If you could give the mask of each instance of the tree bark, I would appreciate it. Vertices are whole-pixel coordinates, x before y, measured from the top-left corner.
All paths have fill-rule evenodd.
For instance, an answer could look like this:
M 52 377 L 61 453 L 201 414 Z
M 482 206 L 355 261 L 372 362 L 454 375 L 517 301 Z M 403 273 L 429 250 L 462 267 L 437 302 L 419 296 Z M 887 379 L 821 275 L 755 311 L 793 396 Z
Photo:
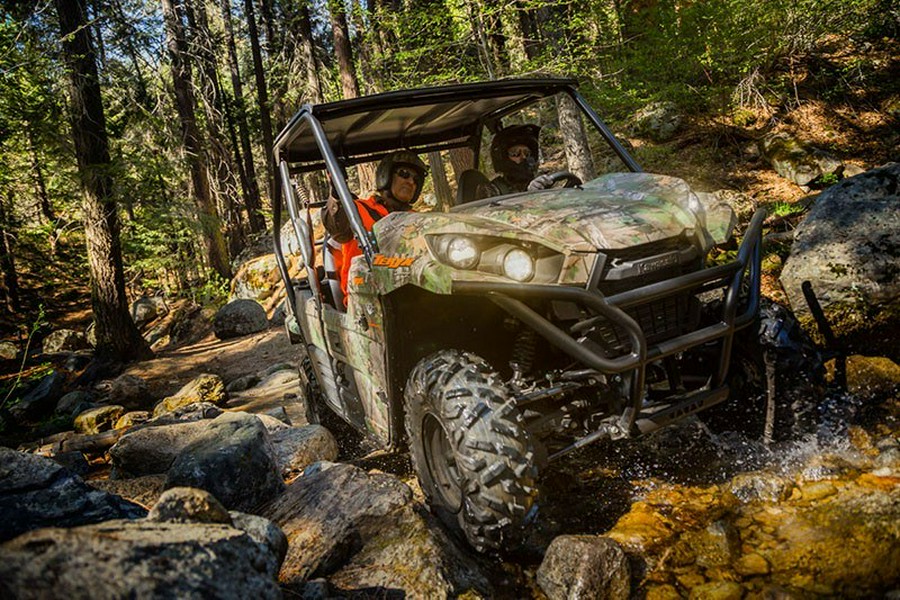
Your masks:
M 246 191 L 244 198 L 252 231 L 261 231 L 265 226 L 264 220 L 260 212 L 261 207 L 260 196 L 256 171 L 253 160 L 252 149 L 247 121 L 243 87 L 239 67 L 230 8 L 230 0 L 222 0 L 222 6 L 223 20 L 225 25 L 226 39 L 228 50 L 228 60 L 235 107 L 235 119 L 238 129 L 243 167 L 242 171 L 246 181 Z
M 88 260 L 91 277 L 91 294 L 96 336 L 96 354 L 100 359 L 129 360 L 151 357 L 152 353 L 131 319 L 126 296 L 119 233 L 119 220 L 112 190 L 111 164 L 96 60 L 89 36 L 84 0 L 55 0 L 63 41 L 63 55 L 67 62 L 71 88 L 72 132 L 83 193 L 83 210 Z
M 245 10 L 245 16 L 248 26 L 248 31 L 250 38 L 260 116 L 260 125 L 263 141 L 267 180 L 267 185 L 270 201 L 277 191 L 272 152 L 273 148 L 273 135 L 267 87 L 258 33 L 252 0 L 245 0 L 244 4 Z
M 224 237 L 221 230 L 221 223 L 210 194 L 208 178 L 208 171 L 194 113 L 194 97 L 190 87 L 191 71 L 187 58 L 181 18 L 171 0 L 162 0 L 167 37 L 167 44 L 172 66 L 172 71 L 176 105 L 182 130 L 182 140 L 190 167 L 192 187 L 205 243 L 210 268 L 225 280 L 229 280 L 231 275 Z
M 29 148 L 32 165 L 32 170 L 37 188 L 38 196 L 40 202 L 41 214 L 46 218 L 49 223 L 53 223 L 56 218 L 48 195 L 35 140 L 34 133 L 32 129 L 33 125 L 29 121 L 26 125 Z
M 338 65 L 343 95 L 344 99 L 355 98 L 359 96 L 359 88 L 353 63 L 352 50 L 349 38 L 349 30 L 345 11 L 341 0 L 332 0 L 328 4 L 333 34 L 335 55 Z M 371 165 L 363 164 L 357 166 L 361 194 L 373 189 L 375 184 L 374 169 Z
M 439 209 L 444 210 L 453 205 L 453 200 L 450 186 L 447 181 L 443 160 L 440 152 L 429 152 L 428 157 L 432 180 L 434 187 Z
M 524 0 L 516 0 L 516 11 L 518 18 L 519 24 L 523 37 L 523 45 L 525 54 L 528 60 L 534 60 L 539 54 L 539 47 L 540 39 L 538 26 L 533 9 L 528 7 Z
M 596 177 L 596 173 L 580 111 L 572 98 L 564 94 L 556 97 L 558 120 L 561 134 L 564 141 L 564 147 L 570 171 L 577 175 L 582 181 L 588 181 Z
M 323 98 L 323 94 L 318 74 L 319 69 L 314 47 L 310 16 L 308 7 L 304 2 L 298 7 L 297 20 L 297 25 L 299 29 L 300 39 L 300 48 L 307 72 L 307 94 L 311 103 L 320 103 Z
M 21 309 L 20 302 L 18 280 L 12 245 L 13 234 L 11 230 L 12 226 L 5 207 L 0 200 L 0 269 L 3 275 L 2 286 L 3 302 L 7 312 L 11 314 Z M 13 190 L 7 190 L 7 205 L 12 206 L 14 201 Z

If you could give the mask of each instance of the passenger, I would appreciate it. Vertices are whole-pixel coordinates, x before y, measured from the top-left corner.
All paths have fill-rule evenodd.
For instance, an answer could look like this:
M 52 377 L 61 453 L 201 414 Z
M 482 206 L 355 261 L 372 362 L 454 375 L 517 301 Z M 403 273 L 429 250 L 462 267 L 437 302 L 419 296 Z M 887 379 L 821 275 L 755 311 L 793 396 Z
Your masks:
M 376 169 L 376 192 L 368 198 L 355 200 L 364 228 L 370 232 L 374 223 L 391 212 L 410 210 L 412 205 L 420 195 L 428 169 L 422 160 L 414 153 L 407 151 L 397 151 L 383 158 Z M 323 216 L 324 226 L 333 239 L 342 244 L 342 256 L 340 272 L 340 284 L 346 306 L 348 276 L 352 259 L 362 253 L 351 229 L 349 220 L 339 200 L 334 197 L 329 197 Z
M 498 174 L 490 183 L 487 189 L 479 190 L 479 197 L 504 195 L 519 192 L 539 190 L 551 187 L 554 181 L 547 175 L 537 176 L 539 149 L 538 137 L 541 128 L 537 125 L 527 124 L 509 126 L 497 132 L 492 140 L 490 151 L 493 168 Z

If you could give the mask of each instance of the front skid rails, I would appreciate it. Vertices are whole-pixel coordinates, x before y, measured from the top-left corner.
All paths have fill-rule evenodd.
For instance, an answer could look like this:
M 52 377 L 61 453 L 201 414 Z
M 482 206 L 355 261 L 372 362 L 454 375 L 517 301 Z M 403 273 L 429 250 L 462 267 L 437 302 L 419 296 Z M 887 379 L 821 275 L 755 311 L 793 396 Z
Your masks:
M 753 215 L 734 261 L 606 297 L 596 290 L 548 285 L 474 282 L 453 282 L 452 294 L 485 296 L 565 353 L 590 368 L 606 374 L 632 372 L 630 402 L 616 424 L 607 424 L 551 457 L 555 457 L 598 440 L 648 433 L 693 413 L 725 400 L 729 391 L 725 384 L 734 333 L 752 323 L 759 311 L 761 266 L 761 230 L 766 214 L 761 208 Z M 684 396 L 670 398 L 661 410 L 651 415 L 642 414 L 646 366 L 650 363 L 716 340 L 722 340 L 722 349 L 718 367 L 707 386 Z M 648 344 L 641 326 L 624 311 L 679 293 L 715 290 L 724 289 L 722 313 L 718 322 L 655 344 Z M 526 300 L 555 300 L 575 303 L 610 321 L 625 331 L 631 346 L 629 353 L 615 358 L 605 357 L 579 341 L 527 305 Z M 741 288 L 749 292 L 747 306 L 738 314 Z

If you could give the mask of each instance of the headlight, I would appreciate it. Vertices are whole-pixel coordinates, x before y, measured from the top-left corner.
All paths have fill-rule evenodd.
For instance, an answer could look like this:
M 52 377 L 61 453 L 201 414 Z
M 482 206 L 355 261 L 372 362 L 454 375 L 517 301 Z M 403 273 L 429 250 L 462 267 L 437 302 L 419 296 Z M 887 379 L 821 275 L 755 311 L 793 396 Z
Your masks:
M 519 248 L 515 248 L 506 253 L 502 263 L 504 275 L 507 277 L 516 281 L 523 282 L 529 281 L 534 276 L 535 268 L 534 261 L 530 255 L 525 251 Z
M 470 239 L 463 237 L 453 237 L 446 246 L 446 256 L 449 263 L 454 267 L 460 269 L 469 269 L 473 267 L 478 263 L 479 255 L 479 251 L 475 243 Z

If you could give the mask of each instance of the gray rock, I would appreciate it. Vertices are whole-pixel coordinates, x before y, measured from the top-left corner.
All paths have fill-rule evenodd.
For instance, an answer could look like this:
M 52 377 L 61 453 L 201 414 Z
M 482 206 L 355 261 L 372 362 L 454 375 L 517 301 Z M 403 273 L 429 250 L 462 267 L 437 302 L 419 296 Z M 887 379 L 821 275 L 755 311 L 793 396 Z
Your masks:
M 292 424 L 291 420 L 284 406 L 279 406 L 268 410 L 262 415 L 268 416 L 274 418 L 278 420 L 286 425 L 291 426 Z
M 43 353 L 47 354 L 86 349 L 90 347 L 85 335 L 83 333 L 67 329 L 61 329 L 52 332 L 45 337 L 42 343 L 42 347 Z
M 598 598 L 627 600 L 630 596 L 630 569 L 625 553 L 614 540 L 599 536 L 566 535 L 555 538 L 551 543 L 537 572 L 537 582 L 550 600 L 565 599 L 573 600 Z
M 256 416 L 263 424 L 269 434 L 274 434 L 274 433 L 290 429 L 292 427 L 281 420 L 272 416 L 262 413 L 264 414 L 256 414 Z
M 154 296 L 152 297 L 143 297 L 138 299 L 132 303 L 130 311 L 136 326 L 140 329 L 158 317 L 168 313 L 168 308 L 163 297 Z
M 144 509 L 119 497 L 94 489 L 83 482 L 81 478 L 49 459 L 0 447 L 0 541 L 10 539 L 25 532 L 44 527 L 69 527 L 122 518 L 141 518 L 147 513 Z
M 343 464 L 317 463 L 289 486 L 286 492 L 261 509 L 261 514 L 273 521 L 286 533 L 290 543 L 280 578 L 286 586 L 300 586 L 313 576 L 325 576 L 335 589 L 350 590 L 372 588 L 402 590 L 409 598 L 436 598 L 453 597 L 469 592 L 475 597 L 492 597 L 490 585 L 476 560 L 450 542 L 437 524 L 426 522 L 413 507 L 411 490 L 394 476 L 380 473 L 367 473 L 354 466 Z
M 250 374 L 238 378 L 230 382 L 226 387 L 226 391 L 229 393 L 234 393 L 244 391 L 255 386 L 261 380 L 256 374 Z
M 152 416 L 156 417 L 181 407 L 200 402 L 204 402 L 219 406 L 223 405 L 227 399 L 224 383 L 218 375 L 212 374 L 202 374 L 184 386 L 175 394 L 165 398 L 155 405 Z
M 14 343 L 6 341 L 2 341 L 0 344 L 0 360 L 15 360 L 18 354 L 18 348 Z
M 316 462 L 325 461 L 332 461 L 337 458 L 339 449 L 336 441 L 331 433 L 325 428 L 320 425 L 310 425 L 305 427 L 290 428 L 273 433 L 271 437 L 275 454 L 275 458 L 283 477 L 287 477 L 300 472 L 308 466 Z
M 126 479 L 96 479 L 90 481 L 90 485 L 95 488 L 116 495 L 145 507 L 151 507 L 156 504 L 164 491 L 165 474 L 155 474 Z
M 672 139 L 682 125 L 682 117 L 674 103 L 666 101 L 652 103 L 639 110 L 634 116 L 635 132 L 640 135 L 644 135 L 657 142 L 664 142 Z
M 74 430 L 78 433 L 92 435 L 113 429 L 114 424 L 124 415 L 125 411 L 124 407 L 117 405 L 106 405 L 89 409 L 78 414 L 74 420 Z
M 78 476 L 83 476 L 89 473 L 90 469 L 90 465 L 82 452 L 78 451 L 69 451 L 65 452 L 57 452 L 50 459 Z
M 282 598 L 277 580 L 277 562 L 264 545 L 258 543 L 241 530 L 223 524 L 183 524 L 142 521 L 117 521 L 69 529 L 45 529 L 28 533 L 0 547 L 0 582 L 11 598 L 180 598 L 202 600 L 208 598 Z
M 124 374 L 112 380 L 102 382 L 97 385 L 97 389 L 107 394 L 108 403 L 121 405 L 129 410 L 143 410 L 149 407 L 152 402 L 150 398 L 146 381 L 139 376 Z
M 162 494 L 147 516 L 149 521 L 176 523 L 218 523 L 232 525 L 232 519 L 228 512 L 214 496 L 205 490 L 186 487 L 176 487 L 167 490 Z
M 73 416 L 95 406 L 94 402 L 94 395 L 89 392 L 83 391 L 74 391 L 66 394 L 59 400 L 56 406 L 55 412 L 60 415 Z
M 820 150 L 809 147 L 798 140 L 784 133 L 773 133 L 765 136 L 760 143 L 760 148 L 763 156 L 778 174 L 801 186 L 806 186 L 825 176 L 840 178 L 843 172 L 843 164 L 837 159 Z
M 20 423 L 31 419 L 38 419 L 53 411 L 62 394 L 65 377 L 62 373 L 54 370 L 43 378 L 36 386 L 29 391 L 16 403 L 11 406 L 9 410 L 10 414 L 15 421 Z
M 166 487 L 197 487 L 208 491 L 214 495 L 229 509 L 240 510 L 252 510 L 262 503 L 271 499 L 283 490 L 284 485 L 277 467 L 268 434 L 259 419 L 247 413 L 225 413 L 208 423 L 200 435 L 180 452 L 173 462 L 167 473 Z
M 228 339 L 266 330 L 269 325 L 265 310 L 259 303 L 251 299 L 237 299 L 228 303 L 217 312 L 213 320 L 214 332 L 219 339 Z
M 297 368 L 295 364 L 284 362 L 286 363 L 278 363 L 269 367 L 259 374 L 260 379 L 263 380 L 276 373 L 284 371 L 288 371 L 297 374 Z
M 793 246 L 780 278 L 792 307 L 805 326 L 811 319 L 801 288 L 802 281 L 810 281 L 830 323 L 851 351 L 870 356 L 882 355 L 900 363 L 900 346 L 896 342 L 900 329 L 900 214 L 900 163 L 892 163 L 845 180 L 823 191 L 807 217 L 796 229 Z
M 164 413 L 147 421 L 143 426 L 156 426 L 195 421 L 213 419 L 224 413 L 223 409 L 209 402 L 195 402 L 176 408 L 169 412 Z
M 267 547 L 276 558 L 279 567 L 284 561 L 289 544 L 287 538 L 278 526 L 266 518 L 237 511 L 229 511 L 233 526 L 245 532 L 258 543 Z
M 178 454 L 205 431 L 209 421 L 191 421 L 157 426 L 142 426 L 125 433 L 109 451 L 113 468 L 112 477 L 117 478 L 128 478 L 146 475 L 164 473 L 169 469 Z
M 287 317 L 286 300 L 282 300 L 275 308 L 269 321 L 271 326 L 283 326 Z

